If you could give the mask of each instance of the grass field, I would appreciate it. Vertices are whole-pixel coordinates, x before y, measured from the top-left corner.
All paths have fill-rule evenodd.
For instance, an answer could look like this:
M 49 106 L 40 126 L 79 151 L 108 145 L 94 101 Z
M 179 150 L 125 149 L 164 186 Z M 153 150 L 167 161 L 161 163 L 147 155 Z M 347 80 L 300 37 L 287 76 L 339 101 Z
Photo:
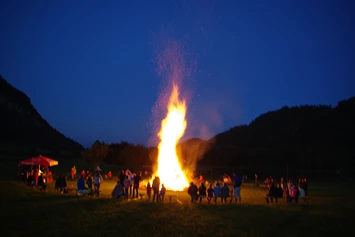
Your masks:
M 266 204 L 262 194 L 267 191 L 263 188 L 256 188 L 251 185 L 245 184 L 242 188 L 242 204 L 208 205 L 205 200 L 203 204 L 190 204 L 187 193 L 167 193 L 174 196 L 171 204 L 166 196 L 165 203 L 152 203 L 143 198 L 142 200 L 115 200 L 109 197 L 116 181 L 105 181 L 101 188 L 102 192 L 100 198 L 80 197 L 73 194 L 65 195 L 56 192 L 51 184 L 47 193 L 41 192 L 27 187 L 20 181 L 14 180 L 4 172 L 1 178 L 0 184 L 2 188 L 1 207 L 2 232 L 3 236 L 90 236 L 215 236 L 333 236 L 354 236 L 355 232 L 352 227 L 354 216 L 354 204 L 353 197 L 355 193 L 351 183 L 309 183 L 310 204 L 286 204 L 284 200 L 277 204 Z M 144 190 L 140 190 L 143 195 Z

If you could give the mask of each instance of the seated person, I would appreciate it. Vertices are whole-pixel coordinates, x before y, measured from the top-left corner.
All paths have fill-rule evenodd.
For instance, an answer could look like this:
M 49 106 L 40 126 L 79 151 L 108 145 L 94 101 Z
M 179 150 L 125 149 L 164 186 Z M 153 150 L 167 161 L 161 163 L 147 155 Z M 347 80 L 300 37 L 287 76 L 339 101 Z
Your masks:
M 118 180 L 116 185 L 113 191 L 112 192 L 112 197 L 116 199 L 117 199 L 125 194 L 123 192 L 123 187 L 120 182 L 120 180 Z
M 87 194 L 87 189 L 85 189 L 85 181 L 83 176 L 79 176 L 81 177 L 77 180 L 77 194 L 79 195 L 83 195 Z

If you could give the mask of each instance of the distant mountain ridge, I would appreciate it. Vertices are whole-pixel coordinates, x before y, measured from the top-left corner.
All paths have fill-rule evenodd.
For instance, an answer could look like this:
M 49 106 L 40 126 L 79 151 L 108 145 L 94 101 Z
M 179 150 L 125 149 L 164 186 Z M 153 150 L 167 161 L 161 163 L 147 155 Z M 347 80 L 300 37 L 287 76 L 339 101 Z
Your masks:
M 259 116 L 248 125 L 237 126 L 230 129 L 215 136 L 208 141 L 210 144 L 208 150 L 198 162 L 199 165 L 224 165 L 234 167 L 252 167 L 254 173 L 260 170 L 280 170 L 284 171 L 287 164 L 299 173 L 304 173 L 308 174 L 318 172 L 323 175 L 347 169 L 349 171 L 355 169 L 355 97 L 350 98 L 339 102 L 336 107 L 326 106 L 322 105 L 316 106 L 308 106 L 310 105 L 290 107 L 286 106 L 278 110 L 268 112 Z
M 56 153 L 65 152 L 78 152 L 84 150 L 83 146 L 62 134 L 50 125 L 38 112 L 31 103 L 30 98 L 24 93 L 15 88 L 11 85 L 0 75 L 0 143 L 3 146 L 19 146 L 28 147 L 34 153 L 36 153 L 32 150 L 41 149 Z

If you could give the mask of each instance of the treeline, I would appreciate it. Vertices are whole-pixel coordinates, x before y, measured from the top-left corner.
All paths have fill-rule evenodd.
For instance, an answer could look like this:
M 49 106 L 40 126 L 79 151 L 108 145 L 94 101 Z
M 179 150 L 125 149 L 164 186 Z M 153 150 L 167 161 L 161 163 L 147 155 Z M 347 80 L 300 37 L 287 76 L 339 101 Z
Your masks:
M 217 169 L 233 171 L 251 174 L 256 173 L 268 175 L 272 174 L 285 176 L 287 171 L 292 176 L 305 175 L 309 177 L 314 176 L 333 176 L 337 175 L 350 176 L 355 166 L 355 97 L 339 102 L 336 107 L 326 106 L 308 106 L 284 107 L 279 110 L 271 111 L 260 116 L 247 125 L 233 127 L 229 130 L 219 134 L 207 141 L 197 138 L 188 140 L 177 145 L 177 152 L 181 163 L 184 167 L 193 169 L 197 163 L 197 168 L 210 167 L 206 169 Z M 157 147 L 148 147 L 123 142 L 116 144 L 107 144 L 96 141 L 91 148 L 82 153 L 83 157 L 96 165 L 102 160 L 107 163 L 120 165 L 129 168 L 138 168 L 144 165 L 156 165 L 158 151 Z
M 82 158 L 89 162 L 94 166 L 98 165 L 102 161 L 109 164 L 114 164 L 132 169 L 138 169 L 145 165 L 152 166 L 157 165 L 158 153 L 158 147 L 148 147 L 139 144 L 137 145 L 123 141 L 119 143 L 108 144 L 100 141 L 95 141 L 91 147 L 82 152 Z M 207 150 L 208 142 L 200 139 L 191 139 L 177 145 L 177 153 L 181 163 L 184 167 L 193 169 L 198 159 L 201 159 L 203 154 Z

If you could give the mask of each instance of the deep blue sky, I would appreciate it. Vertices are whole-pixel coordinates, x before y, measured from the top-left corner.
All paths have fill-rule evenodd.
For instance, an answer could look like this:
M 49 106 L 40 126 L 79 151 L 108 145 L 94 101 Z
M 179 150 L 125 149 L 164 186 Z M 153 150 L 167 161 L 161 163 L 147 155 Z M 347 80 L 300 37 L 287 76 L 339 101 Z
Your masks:
M 152 110 L 164 83 L 157 72 L 157 55 L 163 52 L 166 42 L 175 41 L 180 44 L 191 76 L 184 79 L 185 91 L 189 92 L 188 125 L 187 137 L 197 136 L 208 138 L 239 124 L 247 124 L 262 113 L 279 108 L 285 105 L 316 104 L 335 105 L 338 101 L 355 95 L 355 1 L 311 1 L 270 1 L 127 1 L 35 1 L 1 0 L 0 5 L 0 74 L 14 86 L 27 94 L 41 115 L 54 127 L 69 137 L 87 146 L 97 139 L 107 142 L 119 142 L 123 140 L 134 143 L 148 144 L 149 138 L 154 135 Z

